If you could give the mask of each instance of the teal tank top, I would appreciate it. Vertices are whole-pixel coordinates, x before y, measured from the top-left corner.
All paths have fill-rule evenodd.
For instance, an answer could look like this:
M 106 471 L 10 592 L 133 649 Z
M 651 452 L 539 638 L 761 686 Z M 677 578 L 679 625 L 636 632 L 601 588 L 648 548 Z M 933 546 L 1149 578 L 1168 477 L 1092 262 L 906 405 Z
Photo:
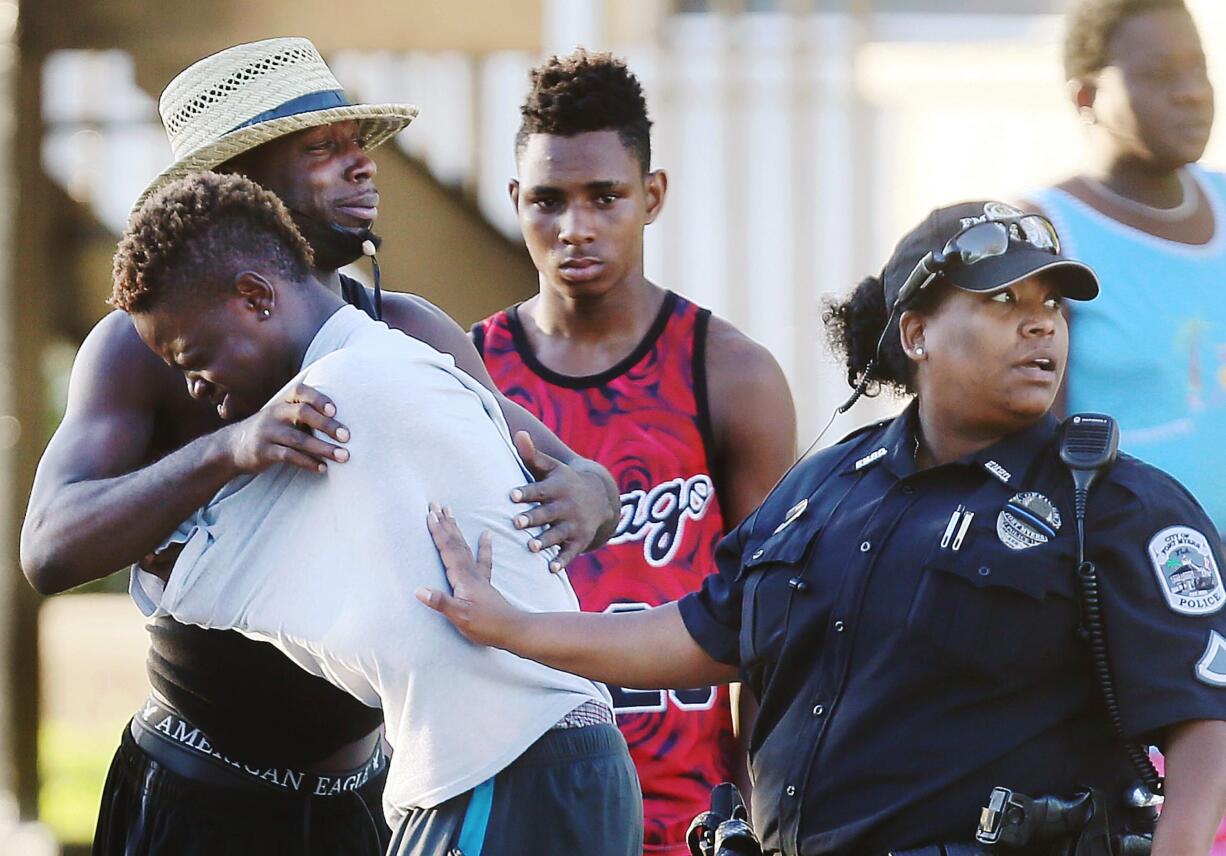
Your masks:
M 1215 222 L 1214 236 L 1208 244 L 1196 246 L 1159 239 L 1107 217 L 1063 191 L 1052 187 L 1030 197 L 1054 222 L 1067 255 L 1086 261 L 1097 273 L 1103 286 L 1099 297 L 1087 303 L 1073 302 L 1070 358 L 1066 383 L 1068 412 L 1097 411 L 1113 415 L 1120 422 L 1122 449 L 1172 474 L 1198 498 L 1221 533 L 1226 531 L 1226 204 L 1226 176 L 1190 166 L 1192 174 L 1209 198 Z

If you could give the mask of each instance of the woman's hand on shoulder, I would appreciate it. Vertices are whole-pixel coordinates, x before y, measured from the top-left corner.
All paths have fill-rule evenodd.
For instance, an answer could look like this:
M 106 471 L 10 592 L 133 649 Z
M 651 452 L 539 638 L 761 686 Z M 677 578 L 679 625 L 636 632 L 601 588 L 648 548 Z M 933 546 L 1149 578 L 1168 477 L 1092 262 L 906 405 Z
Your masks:
M 450 510 L 431 503 L 427 525 L 443 563 L 448 583 L 452 586 L 450 593 L 424 587 L 417 590 L 414 595 L 423 603 L 443 615 L 469 640 L 480 645 L 506 648 L 523 613 L 509 604 L 492 585 L 492 540 L 490 531 L 483 532 L 479 539 L 477 554 L 475 558 Z

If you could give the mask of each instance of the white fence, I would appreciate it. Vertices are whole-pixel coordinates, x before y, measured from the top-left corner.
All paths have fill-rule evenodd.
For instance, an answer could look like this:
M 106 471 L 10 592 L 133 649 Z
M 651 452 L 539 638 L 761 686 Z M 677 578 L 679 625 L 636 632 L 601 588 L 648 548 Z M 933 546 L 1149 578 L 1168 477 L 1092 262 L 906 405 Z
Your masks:
M 648 230 L 647 273 L 656 281 L 711 307 L 773 350 L 792 383 L 801 419 L 801 437 L 811 436 L 848 390 L 824 344 L 819 312 L 823 296 L 844 292 L 883 263 L 894 240 L 933 206 L 975 196 L 1011 198 L 1077 170 L 1081 160 L 1080 132 L 1066 100 L 1058 53 L 1060 21 L 1052 16 L 764 14 L 672 16 L 651 40 L 609 47 L 627 57 L 644 82 L 655 124 L 655 165 L 670 172 L 670 197 L 662 218 Z M 422 107 L 421 117 L 397 141 L 445 182 L 464 188 L 493 223 L 509 235 L 518 234 L 505 185 L 514 172 L 512 144 L 530 65 L 537 59 L 517 52 L 490 55 L 345 52 L 329 58 L 351 93 L 367 100 L 408 100 Z M 135 89 L 122 54 L 61 55 L 48 63 L 46 166 L 79 198 L 90 199 L 104 221 L 118 230 L 137 191 L 170 157 L 154 123 L 152 99 Z M 1193 0 L 1213 66 L 1226 54 L 1226 5 L 1218 0 Z M 554 42 L 593 32 L 591 14 L 548 29 Z M 828 438 L 896 404 L 870 401 L 842 419 Z M 1226 164 L 1226 137 L 1218 133 L 1207 161 Z M 550 0 L 548 14 L 563 15 L 561 0 Z

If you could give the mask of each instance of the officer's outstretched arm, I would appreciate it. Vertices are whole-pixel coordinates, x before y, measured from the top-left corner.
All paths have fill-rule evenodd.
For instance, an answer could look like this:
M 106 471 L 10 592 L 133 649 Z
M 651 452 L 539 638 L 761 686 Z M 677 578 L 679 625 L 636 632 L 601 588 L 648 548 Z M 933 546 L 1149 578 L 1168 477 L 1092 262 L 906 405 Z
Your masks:
M 420 588 L 417 598 L 449 619 L 465 637 L 476 643 L 503 649 L 551 667 L 602 682 L 641 689 L 700 686 L 737 681 L 737 669 L 711 659 L 688 634 L 675 602 L 645 611 L 618 613 L 529 613 L 511 606 L 491 584 L 492 552 L 489 533 L 482 534 L 475 559 L 453 517 L 435 505 L 428 516 L 428 525 L 445 567 L 452 593 Z
M 1171 728 L 1165 745 L 1166 799 L 1157 828 L 1152 852 L 1153 856 L 1186 856 L 1190 854 L 1208 854 L 1213 844 L 1214 835 L 1226 811 L 1226 722 L 1218 720 L 1201 720 L 1182 723 Z

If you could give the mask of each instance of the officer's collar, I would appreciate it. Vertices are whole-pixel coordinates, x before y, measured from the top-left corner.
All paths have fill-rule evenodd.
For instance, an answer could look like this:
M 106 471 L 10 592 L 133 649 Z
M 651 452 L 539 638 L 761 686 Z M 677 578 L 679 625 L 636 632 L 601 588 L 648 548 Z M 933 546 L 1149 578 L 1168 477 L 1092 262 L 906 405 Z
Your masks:
M 991 446 L 965 458 L 963 462 L 980 466 L 993 477 L 1005 484 L 1015 488 L 1020 487 L 1021 481 L 1040 451 L 1047 446 L 1058 427 L 1058 420 L 1049 411 L 1043 417 L 1027 428 L 1006 437 Z
M 1049 412 L 1028 428 L 1005 437 L 996 443 L 954 463 L 979 467 L 990 476 L 1009 486 L 1018 487 L 1023 476 L 1038 452 L 1045 446 L 1057 428 L 1058 422 Z M 899 479 L 914 474 L 917 470 L 915 460 L 918 412 L 918 402 L 914 401 L 874 440 L 864 445 L 862 453 L 849 463 L 843 472 L 856 472 L 872 467 L 883 466 Z

